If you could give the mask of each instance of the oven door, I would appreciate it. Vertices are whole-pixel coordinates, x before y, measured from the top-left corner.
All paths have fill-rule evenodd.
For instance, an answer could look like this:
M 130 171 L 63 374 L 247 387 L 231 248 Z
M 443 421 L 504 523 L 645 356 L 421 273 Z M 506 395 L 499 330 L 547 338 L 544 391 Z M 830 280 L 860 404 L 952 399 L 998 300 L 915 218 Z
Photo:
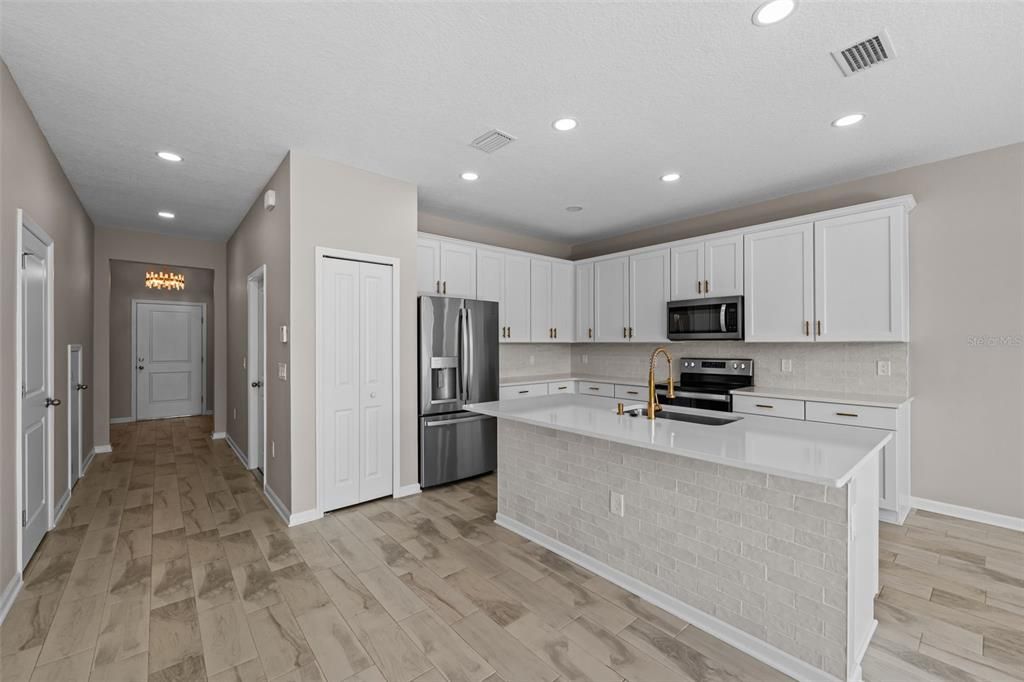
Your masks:
M 743 340 L 743 296 L 671 301 L 667 306 L 668 318 L 667 322 L 668 338 L 672 340 L 724 339 Z
M 691 392 L 676 389 L 674 399 L 668 399 L 667 390 L 658 388 L 656 392 L 661 404 L 698 409 L 727 412 L 731 411 L 731 395 L 727 393 L 723 394 L 715 393 Z

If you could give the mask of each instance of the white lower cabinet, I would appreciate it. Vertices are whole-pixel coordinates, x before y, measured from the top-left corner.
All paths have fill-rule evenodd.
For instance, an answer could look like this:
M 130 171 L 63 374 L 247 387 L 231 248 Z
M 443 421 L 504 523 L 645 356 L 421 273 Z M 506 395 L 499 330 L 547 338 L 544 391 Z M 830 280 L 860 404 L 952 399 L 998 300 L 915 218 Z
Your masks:
M 611 383 L 597 382 L 592 382 L 580 381 L 578 384 L 578 391 L 580 394 L 598 396 L 611 398 L 615 396 L 615 385 Z
M 805 401 L 797 400 L 734 395 L 732 409 L 736 412 L 801 420 L 805 419 Z
M 576 393 L 577 382 L 573 381 L 565 381 L 563 382 L 552 382 L 547 385 L 549 395 L 566 394 L 571 394 Z
M 634 403 L 639 401 L 643 401 L 647 399 L 647 388 L 639 385 L 626 385 L 616 384 L 614 387 L 614 397 Z
M 548 384 L 544 383 L 539 383 L 535 384 L 531 384 L 504 386 L 500 386 L 499 391 L 499 400 L 507 400 L 521 398 L 543 396 L 548 395 Z

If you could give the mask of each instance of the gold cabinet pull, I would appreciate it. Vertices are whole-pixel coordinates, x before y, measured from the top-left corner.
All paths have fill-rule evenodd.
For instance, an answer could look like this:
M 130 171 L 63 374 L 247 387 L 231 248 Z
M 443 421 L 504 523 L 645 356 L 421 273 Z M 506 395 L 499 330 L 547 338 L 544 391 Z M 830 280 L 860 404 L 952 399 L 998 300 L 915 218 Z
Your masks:
M 805 329 L 804 330 L 805 336 L 810 336 L 810 323 L 809 321 L 805 321 L 804 325 Z
M 446 295 L 447 284 L 445 280 L 442 285 L 442 293 Z
M 755 404 L 756 407 L 767 409 L 773 409 L 774 405 L 760 404 Z
M 592 386 L 587 388 L 592 391 L 599 391 L 600 389 L 600 387 L 599 387 Z
M 592 327 L 588 327 L 588 338 L 592 338 Z
M 817 336 L 822 336 L 823 334 L 822 323 L 819 319 L 816 323 L 817 327 Z
M 630 390 L 626 392 L 628 393 L 626 394 L 633 395 L 639 395 L 639 392 L 637 391 Z
M 436 280 L 436 293 L 441 293 L 441 283 L 439 279 L 437 282 Z
M 627 338 L 627 327 L 623 327 L 623 338 Z
M 702 285 L 700 280 L 698 280 L 697 283 L 697 293 L 702 293 Z
M 633 336 L 633 328 L 631 327 L 629 327 L 629 338 L 632 338 Z
M 856 413 L 842 412 L 836 412 L 835 415 L 838 416 L 847 417 L 851 417 L 855 418 L 860 416 Z
M 704 282 L 704 293 L 709 293 L 710 289 L 709 285 L 709 281 L 705 279 Z
M 557 328 L 554 328 L 554 338 L 557 339 Z

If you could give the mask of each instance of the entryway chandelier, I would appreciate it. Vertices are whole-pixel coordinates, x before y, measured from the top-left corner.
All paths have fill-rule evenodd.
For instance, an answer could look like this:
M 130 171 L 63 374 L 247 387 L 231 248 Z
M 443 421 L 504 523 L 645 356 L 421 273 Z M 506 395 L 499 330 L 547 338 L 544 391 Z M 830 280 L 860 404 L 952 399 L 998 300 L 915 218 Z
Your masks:
M 185 287 L 185 279 L 183 274 L 177 273 L 166 273 L 162 271 L 158 273 L 154 272 L 146 272 L 145 283 L 146 288 L 172 290 L 183 290 Z

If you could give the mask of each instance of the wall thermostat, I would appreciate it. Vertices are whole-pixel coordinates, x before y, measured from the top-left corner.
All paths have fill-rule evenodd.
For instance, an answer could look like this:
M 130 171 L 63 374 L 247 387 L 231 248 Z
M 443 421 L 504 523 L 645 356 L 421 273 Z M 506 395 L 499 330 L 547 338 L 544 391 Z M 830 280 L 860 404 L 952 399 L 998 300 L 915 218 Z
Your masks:
M 271 211 L 275 208 L 276 204 L 276 192 L 273 190 L 267 190 L 264 195 L 264 206 L 267 211 Z

